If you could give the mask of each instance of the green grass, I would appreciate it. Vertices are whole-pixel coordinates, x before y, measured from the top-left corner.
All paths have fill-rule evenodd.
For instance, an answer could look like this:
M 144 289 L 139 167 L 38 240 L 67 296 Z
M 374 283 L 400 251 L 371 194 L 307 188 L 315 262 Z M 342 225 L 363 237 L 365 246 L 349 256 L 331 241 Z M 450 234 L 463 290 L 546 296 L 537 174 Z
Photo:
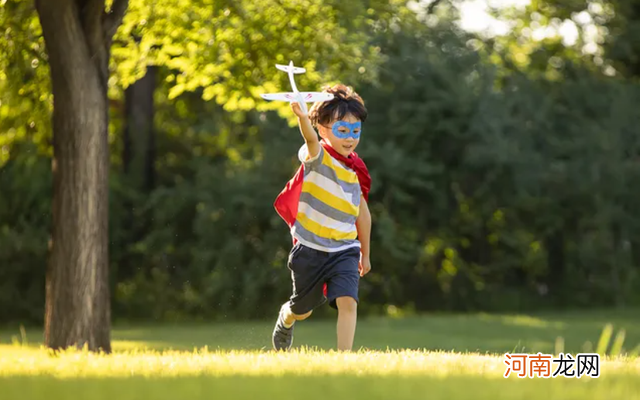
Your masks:
M 114 354 L 109 356 L 73 351 L 53 355 L 40 347 L 41 331 L 28 330 L 22 334 L 16 326 L 0 332 L 0 399 L 212 399 L 266 399 L 293 396 L 309 399 L 343 398 L 358 399 L 410 399 L 421 398 L 526 399 L 551 398 L 574 399 L 640 399 L 640 359 L 625 356 L 640 343 L 640 310 L 614 312 L 605 310 L 596 312 L 550 313 L 531 315 L 431 315 L 398 319 L 372 318 L 359 320 L 354 353 L 335 353 L 335 321 L 312 319 L 296 325 L 294 353 L 276 354 L 270 348 L 271 321 L 264 322 L 130 326 L 117 325 L 112 333 Z M 600 378 L 504 379 L 503 352 L 552 353 L 559 349 L 572 354 L 596 350 L 604 327 L 610 323 L 614 330 L 603 336 L 600 350 L 624 356 L 602 358 Z M 613 347 L 615 335 L 623 329 L 625 341 Z
M 431 315 L 398 319 L 388 318 L 373 318 L 361 319 L 358 323 L 354 347 L 374 350 L 399 349 L 418 349 L 484 353 L 488 352 L 500 354 L 507 351 L 542 352 L 553 352 L 557 337 L 564 338 L 565 350 L 572 353 L 595 350 L 602 331 L 606 324 L 613 323 L 614 330 L 625 329 L 625 349 L 630 350 L 640 344 L 640 309 L 624 311 L 604 311 L 560 313 L 548 313 L 532 315 L 492 315 L 484 314 L 462 315 Z M 171 349 L 188 351 L 206 346 L 210 349 L 235 350 L 259 350 L 271 348 L 270 337 L 274 322 L 269 320 L 262 322 L 223 322 L 208 324 L 178 324 L 119 326 L 114 327 L 112 334 L 114 349 L 121 350 L 147 348 L 157 350 Z M 294 345 L 329 350 L 335 347 L 335 320 L 320 320 L 312 318 L 296 325 Z M 18 326 L 0 331 L 0 343 L 10 344 L 13 337 L 20 341 L 21 334 Z M 42 341 L 42 330 L 26 330 L 26 339 L 31 346 L 38 346 Z

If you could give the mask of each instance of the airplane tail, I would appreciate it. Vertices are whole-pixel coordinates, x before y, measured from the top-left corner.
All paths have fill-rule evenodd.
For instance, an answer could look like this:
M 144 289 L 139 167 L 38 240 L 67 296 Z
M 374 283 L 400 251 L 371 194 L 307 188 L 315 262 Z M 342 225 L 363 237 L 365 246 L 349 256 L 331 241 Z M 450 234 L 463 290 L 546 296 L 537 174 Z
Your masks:
M 288 73 L 290 70 L 295 74 L 300 74 L 306 72 L 304 68 L 286 65 L 284 65 L 276 64 L 276 68 L 280 70 Z

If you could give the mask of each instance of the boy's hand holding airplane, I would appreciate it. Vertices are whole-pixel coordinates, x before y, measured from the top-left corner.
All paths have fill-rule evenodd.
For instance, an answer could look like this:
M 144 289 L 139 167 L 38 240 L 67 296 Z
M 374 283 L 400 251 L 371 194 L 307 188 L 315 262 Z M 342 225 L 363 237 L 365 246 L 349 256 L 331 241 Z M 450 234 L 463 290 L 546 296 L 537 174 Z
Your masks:
M 292 91 L 290 92 L 262 94 L 261 97 L 267 100 L 278 101 L 286 101 L 290 102 L 292 110 L 299 119 L 301 132 L 307 146 L 309 157 L 315 157 L 320 150 L 320 145 L 318 136 L 308 117 L 308 111 L 306 103 L 309 102 L 327 101 L 333 99 L 333 94 L 322 92 L 301 92 L 297 89 L 294 78 L 294 74 L 300 74 L 306 72 L 305 68 L 296 67 L 291 60 L 289 65 L 282 65 L 276 64 L 277 69 L 288 74 L 289 79 Z
M 292 102 L 291 104 L 291 108 L 294 113 L 299 119 L 308 118 L 308 114 L 304 113 L 304 112 L 301 108 L 299 103 L 297 102 Z

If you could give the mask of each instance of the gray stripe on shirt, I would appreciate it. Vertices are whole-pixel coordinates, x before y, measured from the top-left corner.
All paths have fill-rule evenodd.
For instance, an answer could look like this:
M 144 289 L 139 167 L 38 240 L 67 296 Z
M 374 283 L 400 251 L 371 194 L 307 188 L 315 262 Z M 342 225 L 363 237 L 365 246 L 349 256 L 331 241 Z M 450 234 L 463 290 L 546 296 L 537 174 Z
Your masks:
M 316 198 L 309 193 L 305 192 L 300 193 L 299 201 L 307 204 L 318 212 L 331 218 L 339 222 L 350 224 L 355 224 L 357 217 L 352 215 L 336 209 Z
M 358 182 L 354 183 L 350 183 L 340 180 L 334 170 L 323 164 L 321 164 L 305 171 L 305 176 L 314 171 L 334 182 L 336 182 L 342 189 L 346 193 L 351 194 L 354 206 L 359 206 L 361 193 L 360 185 Z
M 303 240 L 314 243 L 321 246 L 329 249 L 336 248 L 351 244 L 358 243 L 358 239 L 333 240 L 321 237 L 305 229 L 297 220 L 294 225 L 295 231 L 295 235 L 300 236 Z

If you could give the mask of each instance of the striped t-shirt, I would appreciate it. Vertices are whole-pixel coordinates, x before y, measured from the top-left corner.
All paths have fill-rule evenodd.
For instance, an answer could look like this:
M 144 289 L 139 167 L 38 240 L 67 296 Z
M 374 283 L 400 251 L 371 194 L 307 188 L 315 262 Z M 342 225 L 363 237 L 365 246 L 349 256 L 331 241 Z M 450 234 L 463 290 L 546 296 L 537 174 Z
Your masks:
M 352 247 L 359 247 L 360 243 L 357 238 L 356 220 L 359 214 L 359 209 L 361 198 L 361 188 L 355 171 L 343 165 L 320 146 L 320 150 L 316 157 L 307 159 L 308 155 L 307 146 L 303 145 L 298 154 L 300 160 L 304 165 L 304 175 L 301 193 L 299 199 L 298 211 L 295 223 L 292 228 L 292 236 L 302 244 L 320 251 L 333 252 L 339 251 Z

